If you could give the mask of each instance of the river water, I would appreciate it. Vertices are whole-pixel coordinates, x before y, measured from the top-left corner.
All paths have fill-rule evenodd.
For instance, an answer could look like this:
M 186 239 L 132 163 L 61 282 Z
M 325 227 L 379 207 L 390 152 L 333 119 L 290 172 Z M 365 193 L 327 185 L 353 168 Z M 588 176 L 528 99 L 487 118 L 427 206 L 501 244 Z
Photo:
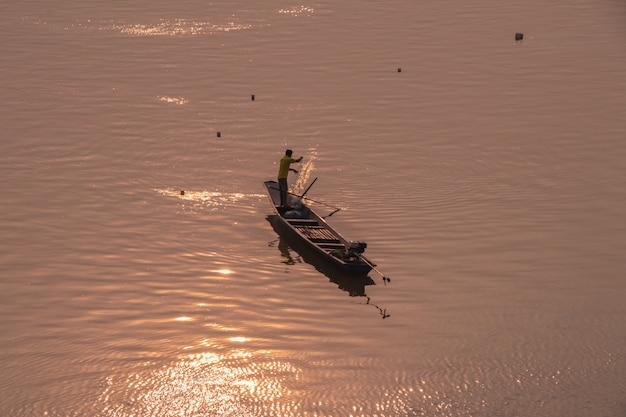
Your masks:
M 626 417 L 626 162 L 626 56 L 624 48 L 625 6 L 611 1 L 370 1 L 261 2 L 32 0 L 0 3 L 2 121 L 0 210 L 0 416 L 277 416 L 545 416 Z M 366 286 L 317 269 L 281 240 L 265 217 L 271 212 L 261 181 L 276 178 L 277 162 L 288 147 L 304 159 L 290 179 L 292 190 L 300 191 L 318 177 L 308 194 L 321 214 L 342 208 L 327 220 L 350 238 L 368 242 L 367 255 L 378 264 Z

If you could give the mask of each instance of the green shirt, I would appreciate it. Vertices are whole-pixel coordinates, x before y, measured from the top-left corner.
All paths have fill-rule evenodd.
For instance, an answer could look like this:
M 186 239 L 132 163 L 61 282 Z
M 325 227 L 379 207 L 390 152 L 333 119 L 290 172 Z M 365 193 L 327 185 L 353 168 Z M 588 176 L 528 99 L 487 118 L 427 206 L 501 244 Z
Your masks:
M 287 178 L 289 170 L 291 163 L 295 163 L 296 161 L 293 157 L 284 156 L 280 161 L 280 165 L 278 174 L 278 178 Z

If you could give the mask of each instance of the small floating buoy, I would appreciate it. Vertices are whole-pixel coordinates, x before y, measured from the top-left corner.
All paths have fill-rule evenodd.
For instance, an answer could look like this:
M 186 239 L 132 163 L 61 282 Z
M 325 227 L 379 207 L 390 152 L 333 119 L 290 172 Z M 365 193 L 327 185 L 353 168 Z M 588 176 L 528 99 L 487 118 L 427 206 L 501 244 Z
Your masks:
M 403 70 L 400 68 L 398 68 L 397 71 L 399 73 Z
M 516 33 L 515 35 L 515 39 L 516 41 L 520 41 L 523 40 L 524 35 L 522 34 L 524 33 Z
M 253 93 L 251 96 L 251 100 L 254 101 L 255 101 L 255 96 Z
M 180 193 L 180 195 L 185 195 L 185 191 L 183 190 L 181 190 Z
M 221 136 L 221 132 L 218 131 L 217 133 L 217 137 L 220 138 Z

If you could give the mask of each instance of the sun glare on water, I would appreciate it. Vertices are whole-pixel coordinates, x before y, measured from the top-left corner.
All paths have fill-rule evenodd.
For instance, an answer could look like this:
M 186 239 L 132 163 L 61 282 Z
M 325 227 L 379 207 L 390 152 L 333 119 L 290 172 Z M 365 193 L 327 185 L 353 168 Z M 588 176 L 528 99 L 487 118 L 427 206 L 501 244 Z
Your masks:
M 130 372 L 108 377 L 103 391 L 100 396 L 98 409 L 102 411 L 101 415 L 113 417 L 124 417 L 149 415 L 160 416 L 242 416 L 250 417 L 268 415 L 265 411 L 272 410 L 277 400 L 283 402 L 281 416 L 297 416 L 296 409 L 290 410 L 290 390 L 284 387 L 283 383 L 297 375 L 300 371 L 292 365 L 273 358 L 267 351 L 257 351 L 240 347 L 228 349 L 226 345 L 217 346 L 207 342 L 196 348 L 204 348 L 204 352 L 185 354 L 177 361 L 165 366 L 155 366 L 148 363 Z M 247 342 L 249 338 L 240 336 L 223 339 L 226 344 Z

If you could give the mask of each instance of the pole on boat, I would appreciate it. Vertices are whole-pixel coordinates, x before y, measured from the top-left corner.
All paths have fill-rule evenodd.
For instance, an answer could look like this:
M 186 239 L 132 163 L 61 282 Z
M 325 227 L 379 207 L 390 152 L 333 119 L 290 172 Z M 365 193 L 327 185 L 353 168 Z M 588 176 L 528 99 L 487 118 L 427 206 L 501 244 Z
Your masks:
M 325 219 L 331 216 L 337 212 L 341 210 L 341 208 L 336 208 L 335 210 L 328 214 L 324 216 L 321 217 L 324 219 Z
M 304 196 L 309 190 L 317 180 L 318 178 L 316 177 L 313 181 L 307 188 L 302 195 L 299 196 L 299 199 L 302 199 Z
M 382 277 L 383 281 L 385 284 L 386 286 L 386 283 L 391 281 L 392 280 L 381 273 L 375 266 L 375 265 L 371 263 L 368 259 L 363 256 L 360 256 L 360 259 L 371 267 L 373 271 L 374 271 L 380 275 Z
M 335 210 L 332 214 L 336 212 L 341 210 L 342 209 L 327 203 L 312 199 L 308 197 L 301 197 L 303 198 L 314 203 L 319 204 L 335 209 Z M 291 192 L 288 192 L 288 194 L 293 196 L 300 197 L 299 195 Z M 275 190 L 279 190 L 279 188 L 273 187 L 267 187 L 270 189 Z M 331 215 L 327 215 L 323 217 L 328 217 Z

